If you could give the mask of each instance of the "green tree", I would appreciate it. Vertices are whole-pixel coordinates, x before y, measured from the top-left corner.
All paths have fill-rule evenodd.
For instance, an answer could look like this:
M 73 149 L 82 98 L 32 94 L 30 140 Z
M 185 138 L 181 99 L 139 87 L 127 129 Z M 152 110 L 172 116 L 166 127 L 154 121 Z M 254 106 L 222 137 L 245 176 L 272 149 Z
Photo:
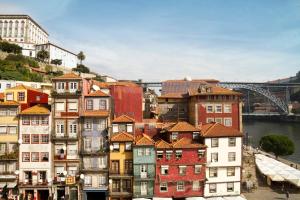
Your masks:
M 52 61 L 51 59 L 51 64 L 53 64 L 57 66 L 62 64 L 62 60 L 60 59 L 53 59 Z
M 49 53 L 47 51 L 43 50 L 40 51 L 36 54 L 38 55 L 36 55 L 39 60 L 45 62 L 48 58 L 49 60 Z
M 22 47 L 20 47 L 20 46 L 16 44 L 12 44 L 8 42 L 4 41 L 2 42 L 1 40 L 0 45 L 0 50 L 1 50 L 8 53 L 21 54 L 22 52 Z
M 90 69 L 84 65 L 80 64 L 78 65 L 77 66 L 77 67 L 72 69 L 72 71 L 74 71 L 82 73 L 89 73 L 90 71 Z
M 85 60 L 86 57 L 85 56 L 83 52 L 81 50 L 80 52 L 77 56 L 77 57 L 80 61 L 80 65 L 82 65 L 82 61 Z
M 278 158 L 278 156 L 285 156 L 293 154 L 295 150 L 295 147 L 293 141 L 290 140 L 287 136 L 283 135 L 268 135 L 261 138 L 259 144 L 262 149 L 267 152 L 271 152 L 275 154 L 276 158 Z

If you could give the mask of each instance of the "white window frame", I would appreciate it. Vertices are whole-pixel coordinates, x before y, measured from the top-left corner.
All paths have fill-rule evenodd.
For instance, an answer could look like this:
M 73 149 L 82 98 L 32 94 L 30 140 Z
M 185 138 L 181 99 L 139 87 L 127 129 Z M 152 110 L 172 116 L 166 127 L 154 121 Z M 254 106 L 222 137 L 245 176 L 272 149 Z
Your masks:
M 206 107 L 206 113 L 214 113 L 214 106 L 211 104 L 207 104 Z M 209 107 L 211 107 L 211 112 L 209 108 Z
M 206 123 L 210 123 L 214 122 L 214 118 L 213 118 L 210 117 L 206 118 Z
M 198 191 L 200 188 L 200 181 L 193 181 L 192 184 L 192 190 L 194 191 Z
M 216 104 L 215 107 L 215 113 L 222 113 L 223 111 L 222 104 Z M 220 111 L 219 109 L 220 107 Z
M 178 181 L 177 184 L 177 188 L 176 186 L 177 191 L 185 191 L 185 185 L 184 181 Z
M 131 124 L 127 124 L 126 129 L 127 132 L 129 133 L 133 132 L 133 125 Z
M 232 162 L 236 161 L 236 152 L 228 152 L 228 162 Z
M 169 166 L 167 165 L 162 165 L 161 168 L 161 174 L 164 175 L 168 175 L 169 173 Z M 167 172 L 167 173 L 166 174 L 166 172 Z
M 230 104 L 225 104 L 224 107 L 224 113 L 232 113 L 232 105 Z
M 160 192 L 168 192 L 168 182 L 161 182 L 160 185 Z M 166 189 L 167 190 L 162 190 L 162 187 L 165 187 Z
M 228 127 L 232 126 L 232 118 L 224 118 L 224 125 Z

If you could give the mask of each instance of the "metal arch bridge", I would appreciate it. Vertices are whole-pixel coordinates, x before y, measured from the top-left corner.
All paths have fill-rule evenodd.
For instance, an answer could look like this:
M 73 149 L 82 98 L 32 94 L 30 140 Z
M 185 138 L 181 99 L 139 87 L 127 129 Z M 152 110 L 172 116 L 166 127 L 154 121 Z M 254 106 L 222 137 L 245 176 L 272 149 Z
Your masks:
M 263 87 L 269 87 L 266 85 L 255 84 L 245 83 L 237 83 L 231 82 L 225 83 L 227 82 L 222 83 L 222 82 L 218 84 L 219 86 L 230 89 L 246 89 L 260 94 L 261 95 L 266 97 L 267 98 L 277 106 L 285 113 L 288 113 L 288 105 L 286 101 L 284 101 L 280 98 L 272 94 L 268 89 L 264 89 Z M 274 86 L 275 85 L 271 86 L 274 87 Z

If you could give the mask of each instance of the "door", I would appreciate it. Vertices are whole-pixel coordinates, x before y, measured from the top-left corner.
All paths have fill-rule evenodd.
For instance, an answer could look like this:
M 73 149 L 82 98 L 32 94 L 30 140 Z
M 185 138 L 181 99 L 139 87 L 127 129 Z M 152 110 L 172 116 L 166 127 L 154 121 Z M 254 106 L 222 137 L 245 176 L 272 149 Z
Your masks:
M 147 195 L 147 182 L 141 182 L 141 195 Z

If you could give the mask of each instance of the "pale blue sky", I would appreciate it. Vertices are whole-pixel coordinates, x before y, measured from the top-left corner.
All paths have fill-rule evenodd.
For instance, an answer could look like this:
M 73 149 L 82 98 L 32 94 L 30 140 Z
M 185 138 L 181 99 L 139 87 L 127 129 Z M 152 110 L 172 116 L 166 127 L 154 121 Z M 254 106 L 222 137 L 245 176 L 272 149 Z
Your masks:
M 264 81 L 292 76 L 300 69 L 300 0 L 293 0 L 195 0 L 52 0 L 48 1 L 40 0 L 0 0 L 0 13 L 27 14 L 31 16 L 49 32 L 51 41 L 74 52 L 84 51 L 87 57 L 85 64 L 98 73 L 110 75 L 120 79 L 136 79 L 141 78 L 148 81 L 181 78 L 188 76 L 195 78 L 214 78 L 226 81 Z

